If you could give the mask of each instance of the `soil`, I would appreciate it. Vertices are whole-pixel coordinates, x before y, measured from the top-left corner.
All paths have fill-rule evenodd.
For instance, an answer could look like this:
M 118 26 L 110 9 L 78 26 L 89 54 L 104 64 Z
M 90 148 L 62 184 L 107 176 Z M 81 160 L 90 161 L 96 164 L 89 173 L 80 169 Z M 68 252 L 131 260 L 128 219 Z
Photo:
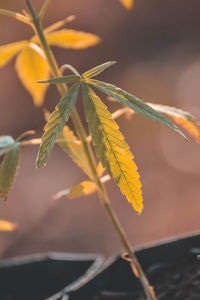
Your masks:
M 158 300 L 200 300 L 200 261 L 198 262 L 190 263 L 183 266 L 176 266 L 171 267 L 157 266 L 151 269 L 148 276 L 151 283 L 154 286 Z M 100 295 L 93 300 L 146 300 L 143 292 L 138 290 L 137 292 L 129 292 L 117 291 L 105 291 Z

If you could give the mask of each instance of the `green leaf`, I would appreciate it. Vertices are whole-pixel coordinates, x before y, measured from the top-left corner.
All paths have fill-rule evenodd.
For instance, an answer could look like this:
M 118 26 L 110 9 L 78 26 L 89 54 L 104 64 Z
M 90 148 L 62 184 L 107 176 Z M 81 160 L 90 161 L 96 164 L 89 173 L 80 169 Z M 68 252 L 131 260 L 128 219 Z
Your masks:
M 151 103 L 148 103 L 148 105 L 152 107 L 155 110 L 162 113 L 166 114 L 170 116 L 184 119 L 188 121 L 194 122 L 195 121 L 195 117 L 188 112 L 182 110 L 175 107 L 172 107 L 164 105 Z
M 92 136 L 92 141 L 96 148 L 96 151 L 102 163 L 103 167 L 106 167 L 110 175 L 121 189 L 122 194 L 126 195 L 129 202 L 131 202 L 135 210 L 140 214 L 143 208 L 142 200 L 141 183 L 139 179 L 139 175 L 137 171 L 137 167 L 133 160 L 133 156 L 129 149 L 128 144 L 124 141 L 124 137 L 119 130 L 119 127 L 113 119 L 105 104 L 100 99 L 84 82 L 82 85 L 84 106 L 86 118 L 88 122 L 90 132 Z
M 74 75 L 70 75 L 66 76 L 58 77 L 46 80 L 38 81 L 38 83 L 46 83 L 53 84 L 68 83 L 75 82 L 80 80 L 80 76 Z
M 59 199 L 62 197 L 66 196 L 71 199 L 83 196 L 90 195 L 96 192 L 97 188 L 95 183 L 90 181 L 84 181 L 74 186 L 59 192 L 55 195 L 55 199 Z
M 123 90 L 111 84 L 106 83 L 99 81 L 91 79 L 88 79 L 86 83 L 90 84 L 98 89 L 104 93 L 112 97 L 125 106 L 129 107 L 130 108 L 134 111 L 139 113 L 151 119 L 167 126 L 176 131 L 185 137 L 183 133 L 179 130 L 177 126 L 160 113 L 141 100 L 135 96 L 130 94 Z
M 19 162 L 20 154 L 20 147 L 19 143 L 15 143 L 14 145 L 8 152 L 5 156 L 2 162 L 0 169 L 0 197 L 4 198 L 5 200 L 7 199 L 7 195 L 10 190 L 12 186 L 16 175 Z
M 11 146 L 15 143 L 15 140 L 10 136 L 0 136 L 0 155 L 2 155 L 9 151 Z
M 99 74 L 103 72 L 103 71 L 111 66 L 116 63 L 115 61 L 112 61 L 105 63 L 98 66 L 89 70 L 82 75 L 83 78 L 88 79 L 86 78 L 91 78 L 98 75 Z
M 10 146 L 14 144 L 15 142 L 15 140 L 10 136 L 0 136 L 0 148 L 2 148 Z
M 62 132 L 59 137 L 61 139 L 67 140 L 62 142 L 58 142 L 59 146 L 62 148 L 65 153 L 67 153 L 78 166 L 92 179 L 93 177 L 88 161 L 83 145 L 77 138 L 74 134 L 69 128 L 68 126 L 65 126 Z M 71 141 L 73 142 L 69 142 L 69 140 Z
M 48 121 L 44 128 L 44 133 L 42 137 L 42 141 L 37 158 L 37 167 L 40 168 L 45 166 L 47 162 L 49 156 L 52 150 L 54 144 L 61 131 L 62 131 L 65 125 L 65 123 L 68 119 L 73 108 L 76 102 L 77 96 L 80 85 L 81 84 L 77 83 L 73 85 L 61 99 L 59 103 L 55 108 L 53 112 L 49 117 Z

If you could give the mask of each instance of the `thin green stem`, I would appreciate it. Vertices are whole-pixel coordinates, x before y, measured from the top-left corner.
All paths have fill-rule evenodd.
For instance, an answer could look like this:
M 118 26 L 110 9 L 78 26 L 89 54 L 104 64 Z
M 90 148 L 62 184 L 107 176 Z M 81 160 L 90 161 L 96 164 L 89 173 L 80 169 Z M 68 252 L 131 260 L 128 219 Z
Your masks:
M 131 246 L 125 233 L 116 215 L 111 206 L 109 199 L 105 190 L 102 192 L 101 190 L 99 193 L 99 197 L 101 200 L 111 221 L 113 224 L 123 245 L 126 252 L 125 254 L 128 255 L 128 260 L 136 277 L 138 277 L 143 287 L 146 296 L 148 300 L 156 300 L 156 296 L 153 288 L 150 284 L 135 254 L 131 248 Z
M 41 21 L 44 16 L 48 7 L 50 4 L 52 0 L 46 0 L 43 5 L 39 13 L 39 17 Z
M 145 275 L 140 264 L 132 250 L 129 242 L 123 230 L 121 225 L 118 220 L 112 208 L 105 188 L 97 172 L 96 165 L 92 151 L 88 142 L 86 134 L 83 126 L 79 116 L 76 110 L 74 109 L 71 115 L 71 118 L 75 127 L 77 134 L 80 139 L 82 143 L 94 178 L 93 179 L 96 183 L 98 187 L 98 194 L 101 201 L 115 229 L 118 234 L 123 245 L 129 257 L 132 268 L 136 276 L 138 276 L 144 289 L 146 295 L 148 300 L 156 300 L 156 297 L 151 286 L 149 284 L 148 280 Z M 40 19 L 35 12 L 31 4 L 30 0 L 26 0 L 33 19 L 34 26 L 47 60 L 51 69 L 52 73 L 54 77 L 60 77 L 60 72 L 57 63 L 53 55 L 45 38 L 44 33 L 42 27 L 40 23 Z M 62 97 L 65 92 L 66 92 L 67 88 L 65 84 L 57 84 L 57 87 Z
M 31 25 L 31 21 L 30 18 L 27 17 L 19 13 L 14 12 L 9 10 L 4 9 L 0 9 L 0 14 L 7 16 L 12 17 L 24 23 Z

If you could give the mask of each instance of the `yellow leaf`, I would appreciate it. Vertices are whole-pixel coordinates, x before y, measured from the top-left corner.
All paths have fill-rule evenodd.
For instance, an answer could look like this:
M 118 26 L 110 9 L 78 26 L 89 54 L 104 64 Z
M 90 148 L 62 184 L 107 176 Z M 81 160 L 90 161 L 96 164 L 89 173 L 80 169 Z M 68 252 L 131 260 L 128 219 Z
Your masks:
M 134 4 L 134 0 L 120 0 L 120 1 L 125 8 L 129 10 L 133 8 Z
M 86 84 L 83 84 L 83 96 L 85 112 L 89 127 L 90 135 L 91 133 L 93 143 L 96 147 L 96 151 L 101 160 L 103 167 L 106 167 L 110 175 L 115 181 L 120 188 L 122 193 L 126 196 L 128 201 L 132 204 L 135 210 L 139 213 L 141 213 L 143 206 L 140 177 L 137 171 L 137 166 L 133 160 L 133 156 L 129 149 L 128 144 L 124 141 L 124 137 L 119 130 L 119 127 L 113 119 L 105 104 L 101 100 Z
M 100 42 L 100 38 L 97 36 L 93 34 L 80 31 L 70 30 L 64 29 L 59 31 L 55 31 L 51 33 L 46 34 L 46 38 L 48 43 L 51 45 L 69 49 L 75 49 L 75 50 L 88 48 L 97 44 Z
M 101 162 L 99 162 L 97 166 L 97 172 L 99 176 L 102 176 L 105 171 L 105 168 L 103 167 Z
M 97 188 L 95 183 L 90 181 L 84 181 L 76 185 L 65 190 L 61 191 L 56 194 L 54 198 L 56 199 L 56 200 L 61 198 L 62 197 L 66 196 L 71 199 L 87 195 L 90 195 L 96 192 Z
M 96 184 L 92 182 L 88 181 L 83 181 L 83 182 L 70 188 L 68 195 L 68 198 L 72 198 L 70 199 L 76 198 L 81 196 L 93 194 L 96 190 Z
M 79 167 L 92 179 L 93 175 L 92 174 L 84 148 L 81 142 L 77 140 L 77 138 L 74 134 L 69 128 L 68 126 L 65 126 L 62 132 L 59 137 L 59 139 L 66 139 L 66 142 L 61 142 L 58 143 L 61 148 L 62 148 L 64 152 L 66 152 Z M 67 142 L 67 141 L 71 140 L 73 142 Z
M 18 56 L 16 62 L 16 68 L 18 75 L 22 82 L 25 88 L 26 88 L 33 98 L 34 104 L 37 106 L 41 106 L 43 103 L 46 90 L 48 86 L 47 84 L 43 85 L 36 82 L 43 79 L 49 77 L 49 68 L 47 62 L 46 62 L 42 51 L 36 44 L 30 43 Z
M 200 133 L 198 128 L 195 123 L 196 122 L 190 121 L 189 121 L 185 119 L 178 117 L 173 117 L 173 119 L 176 123 L 180 125 L 189 133 L 194 137 L 196 141 L 200 143 Z
M 17 42 L 5 45 L 0 47 L 0 67 L 4 66 L 7 63 L 21 50 L 25 48 L 28 44 L 28 42 L 26 41 L 21 41 Z
M 16 228 L 16 224 L 13 223 L 5 220 L 0 220 L 0 231 L 12 231 Z

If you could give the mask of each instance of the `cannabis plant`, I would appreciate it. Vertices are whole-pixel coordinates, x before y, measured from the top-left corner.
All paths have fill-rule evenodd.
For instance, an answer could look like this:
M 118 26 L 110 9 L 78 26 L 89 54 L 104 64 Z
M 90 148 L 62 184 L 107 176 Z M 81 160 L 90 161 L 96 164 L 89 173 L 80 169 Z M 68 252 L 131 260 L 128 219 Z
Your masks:
M 123 245 L 126 252 L 123 257 L 130 262 L 133 272 L 140 280 L 144 289 L 147 299 L 157 299 L 155 294 L 147 279 L 113 210 L 104 183 L 110 179 L 114 180 L 127 200 L 131 203 L 136 212 L 141 213 L 143 209 L 143 202 L 140 178 L 134 157 L 115 120 L 119 116 L 126 113 L 138 113 L 166 126 L 184 136 L 175 123 L 181 125 L 199 141 L 199 132 L 195 122 L 195 118 L 189 113 L 176 108 L 145 102 L 126 91 L 112 84 L 93 79 L 108 68 L 116 63 L 112 61 L 104 63 L 81 74 L 72 66 L 68 63 L 59 67 L 50 46 L 52 45 L 70 49 L 83 49 L 98 44 L 100 38 L 90 33 L 80 32 L 70 29 L 59 29 L 72 20 L 72 16 L 57 22 L 43 30 L 42 19 L 51 1 L 45 0 L 40 12 L 36 13 L 30 1 L 26 0 L 30 13 L 21 14 L 6 10 L 0 8 L 0 13 L 14 18 L 32 27 L 35 35 L 27 41 L 16 42 L 0 47 L 0 66 L 5 65 L 16 55 L 16 71 L 24 86 L 32 96 L 35 106 L 43 106 L 45 94 L 49 84 L 55 84 L 61 96 L 61 98 L 52 113 L 45 111 L 44 116 L 47 121 L 42 138 L 38 139 L 23 140 L 30 132 L 23 133 L 15 140 L 10 136 L 0 136 L 0 155 L 4 156 L 0 169 L 0 196 L 5 199 L 12 186 L 18 168 L 21 146 L 40 144 L 36 164 L 38 169 L 45 166 L 55 143 L 59 145 L 84 172 L 88 179 L 72 187 L 58 193 L 57 198 L 64 196 L 72 198 L 97 192 L 100 199 Z M 77 96 L 80 92 L 83 101 L 85 117 L 88 123 L 89 135 L 87 135 L 76 109 Z M 109 97 L 121 104 L 122 108 L 111 114 L 103 100 L 97 95 L 106 95 L 105 100 Z M 120 0 L 129 9 L 134 5 L 132 0 Z M 69 116 L 74 124 L 75 132 L 67 126 Z M 97 165 L 93 154 L 91 142 L 95 148 L 99 161 Z M 72 73 L 68 75 L 62 75 L 65 70 Z M 102 174 L 107 171 L 107 176 Z M 96 90 L 101 93 L 96 94 Z

